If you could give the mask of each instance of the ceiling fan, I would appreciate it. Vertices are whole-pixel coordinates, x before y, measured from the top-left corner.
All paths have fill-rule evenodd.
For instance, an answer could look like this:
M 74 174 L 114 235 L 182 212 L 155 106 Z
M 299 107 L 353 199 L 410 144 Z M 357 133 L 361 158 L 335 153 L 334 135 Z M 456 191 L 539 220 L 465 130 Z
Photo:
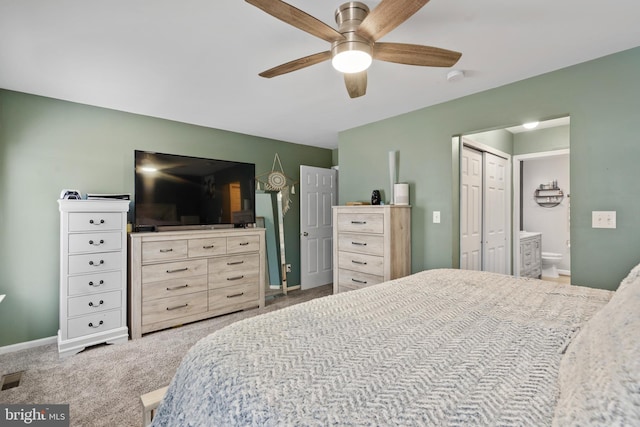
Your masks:
M 335 18 L 338 25 L 338 31 L 308 14 L 280 0 L 246 0 L 246 1 L 273 16 L 297 28 L 331 43 L 331 50 L 314 54 L 285 63 L 260 73 L 262 77 L 270 78 L 305 68 L 330 59 L 334 68 L 343 73 L 346 87 L 350 97 L 355 98 L 365 95 L 367 84 L 367 70 L 373 59 L 401 64 L 436 67 L 451 67 L 458 61 L 462 54 L 457 52 L 440 48 L 414 44 L 377 42 L 376 41 L 408 19 L 430 0 L 383 0 L 370 12 L 366 4 L 356 1 L 343 4 L 335 11 Z

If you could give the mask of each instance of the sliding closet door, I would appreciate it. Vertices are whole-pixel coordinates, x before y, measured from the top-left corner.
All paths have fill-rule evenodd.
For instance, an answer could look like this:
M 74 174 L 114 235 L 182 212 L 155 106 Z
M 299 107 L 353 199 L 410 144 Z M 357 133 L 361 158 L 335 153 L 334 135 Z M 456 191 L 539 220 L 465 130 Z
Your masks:
M 482 152 L 463 146 L 461 157 L 461 189 L 460 212 L 460 268 L 468 270 L 482 270 L 482 241 L 483 169 L 483 159 Z
M 508 160 L 484 151 L 484 184 L 483 188 L 484 202 L 484 216 L 483 233 L 485 242 L 483 256 L 483 270 L 498 273 L 508 274 L 507 259 L 507 188 L 506 181 Z

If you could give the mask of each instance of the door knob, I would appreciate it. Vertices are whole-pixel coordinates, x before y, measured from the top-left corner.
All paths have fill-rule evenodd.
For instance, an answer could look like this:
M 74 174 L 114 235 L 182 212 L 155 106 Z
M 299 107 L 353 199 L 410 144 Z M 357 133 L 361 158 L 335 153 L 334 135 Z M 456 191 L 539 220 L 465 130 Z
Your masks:
M 303 236 L 306 236 L 304 237 L 308 236 L 308 232 L 303 232 Z

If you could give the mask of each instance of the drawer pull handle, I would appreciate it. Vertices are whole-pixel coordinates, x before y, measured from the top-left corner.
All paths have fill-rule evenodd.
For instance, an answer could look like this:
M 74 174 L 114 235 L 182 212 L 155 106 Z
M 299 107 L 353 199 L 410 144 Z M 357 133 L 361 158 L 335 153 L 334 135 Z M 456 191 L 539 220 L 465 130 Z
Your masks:
M 228 281 L 240 280 L 240 279 L 244 278 L 244 275 L 240 275 L 242 276 L 238 276 L 227 278 Z
M 367 265 L 367 262 L 358 261 L 354 260 L 352 260 L 352 263 L 360 265 Z
M 166 290 L 169 291 L 185 288 L 186 288 L 190 285 L 186 284 L 184 285 L 172 287 L 167 287 Z
M 184 267 L 186 268 L 182 268 L 170 270 L 166 270 L 166 273 L 175 273 L 179 272 L 188 271 L 188 267 Z
M 105 223 L 105 221 L 106 220 L 102 219 L 98 222 L 97 222 L 92 219 L 88 222 L 91 224 L 97 225 L 101 225 Z
M 97 305 L 96 304 L 95 306 L 93 302 L 89 302 L 88 305 L 91 307 L 98 307 L 103 304 L 104 304 L 104 301 L 102 300 L 101 299 Z
M 89 286 L 98 287 L 104 284 L 104 280 L 100 280 L 98 284 L 94 284 L 94 282 L 92 281 L 88 282 Z
M 227 298 L 233 298 L 242 296 L 245 293 L 243 292 L 240 293 L 231 295 L 227 295 Z
M 244 263 L 244 261 L 238 261 L 234 262 L 227 262 L 227 265 L 239 265 Z
M 245 246 L 249 245 L 249 242 L 243 242 L 238 244 L 241 246 Z
M 215 245 L 206 245 L 201 248 L 205 249 L 211 249 L 215 247 Z
M 364 225 L 368 223 L 365 221 L 351 221 L 352 224 L 360 225 Z
M 352 242 L 351 241 L 352 245 L 361 246 L 367 246 L 367 243 L 357 242 Z
M 352 278 L 351 280 L 356 283 L 363 284 L 367 284 L 367 281 L 363 281 Z
M 91 322 L 87 325 L 92 328 L 97 328 L 104 324 L 104 321 L 100 320 L 102 321 L 99 321 L 98 325 L 94 326 L 95 325 Z
M 167 307 L 166 310 L 169 311 L 178 309 L 187 307 L 188 305 L 188 303 L 185 303 L 185 304 L 173 307 Z
M 98 246 L 104 244 L 104 240 L 101 239 L 97 244 L 94 240 L 89 240 L 89 244 L 91 245 Z
M 100 260 L 98 263 L 94 263 L 94 261 L 89 261 L 89 265 L 94 266 L 99 266 L 104 264 L 104 260 Z
M 169 249 L 160 249 L 159 252 L 162 253 L 168 253 L 173 251 L 173 249 L 171 248 Z

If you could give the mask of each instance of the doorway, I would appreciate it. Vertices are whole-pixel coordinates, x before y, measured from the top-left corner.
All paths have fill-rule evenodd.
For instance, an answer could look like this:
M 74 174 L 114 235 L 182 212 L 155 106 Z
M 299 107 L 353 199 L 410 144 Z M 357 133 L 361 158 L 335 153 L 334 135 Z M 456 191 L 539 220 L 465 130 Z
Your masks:
M 332 207 L 336 204 L 337 196 L 337 189 L 336 170 L 300 165 L 300 231 L 301 289 L 308 289 L 319 286 L 332 283 L 333 279 L 333 240 Z

